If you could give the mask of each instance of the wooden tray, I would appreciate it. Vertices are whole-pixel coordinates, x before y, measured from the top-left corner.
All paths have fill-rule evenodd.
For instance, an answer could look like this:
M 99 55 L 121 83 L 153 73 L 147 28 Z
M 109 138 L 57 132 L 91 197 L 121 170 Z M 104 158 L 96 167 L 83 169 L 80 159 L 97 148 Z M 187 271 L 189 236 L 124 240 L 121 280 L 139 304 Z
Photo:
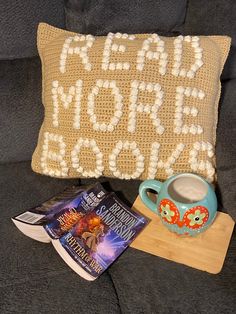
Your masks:
M 210 228 L 196 237 L 180 237 L 168 230 L 162 223 L 159 217 L 150 210 L 149 211 L 138 196 L 133 205 L 133 209 L 136 209 L 152 220 L 143 231 L 133 242 L 130 247 L 132 247 L 163 258 L 214 274 L 219 273 L 222 269 L 227 251 L 234 227 L 234 220 L 227 214 L 218 212 L 216 219 Z

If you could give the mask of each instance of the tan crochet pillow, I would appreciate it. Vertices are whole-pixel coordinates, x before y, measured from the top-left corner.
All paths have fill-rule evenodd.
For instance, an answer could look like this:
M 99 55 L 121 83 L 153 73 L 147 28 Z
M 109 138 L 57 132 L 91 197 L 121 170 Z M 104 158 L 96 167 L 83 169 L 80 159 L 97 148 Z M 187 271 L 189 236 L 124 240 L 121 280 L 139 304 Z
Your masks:
M 45 109 L 45 117 L 40 131 L 38 144 L 33 155 L 32 166 L 33 170 L 39 173 L 57 177 L 95 177 L 104 176 L 128 179 L 139 179 L 154 178 L 165 179 L 174 173 L 191 172 L 201 174 L 210 181 L 214 180 L 215 166 L 214 150 L 215 142 L 218 104 L 221 86 L 220 77 L 230 46 L 230 38 L 223 36 L 181 36 L 174 38 L 160 37 L 156 34 L 146 34 L 130 35 L 110 32 L 107 37 L 94 37 L 90 35 L 82 35 L 58 29 L 43 23 L 38 28 L 38 48 L 42 63 L 43 81 L 43 89 L 42 96 Z

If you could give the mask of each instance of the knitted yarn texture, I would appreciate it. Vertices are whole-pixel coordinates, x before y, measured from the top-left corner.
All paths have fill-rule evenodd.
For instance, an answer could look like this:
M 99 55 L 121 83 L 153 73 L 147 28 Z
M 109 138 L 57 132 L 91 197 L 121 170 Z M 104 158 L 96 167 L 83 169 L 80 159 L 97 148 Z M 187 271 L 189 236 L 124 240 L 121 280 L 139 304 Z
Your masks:
M 35 172 L 55 177 L 71 178 L 104 176 L 125 179 L 149 179 L 153 178 L 164 179 L 176 173 L 189 172 L 200 174 L 209 181 L 213 181 L 215 177 L 215 156 L 214 152 L 219 99 L 221 90 L 220 77 L 230 46 L 230 38 L 225 36 L 192 36 L 162 37 L 155 34 L 131 34 L 111 33 L 104 37 L 78 34 L 66 31 L 41 23 L 38 29 L 38 48 L 42 64 L 43 85 L 42 98 L 45 109 L 45 117 L 39 133 L 38 143 L 32 158 L 32 168 Z

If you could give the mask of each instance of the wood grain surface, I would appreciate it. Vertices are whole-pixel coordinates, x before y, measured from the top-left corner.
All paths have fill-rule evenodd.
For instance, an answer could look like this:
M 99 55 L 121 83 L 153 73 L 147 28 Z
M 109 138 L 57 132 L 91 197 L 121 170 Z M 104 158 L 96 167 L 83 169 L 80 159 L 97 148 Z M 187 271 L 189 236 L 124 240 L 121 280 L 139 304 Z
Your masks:
M 221 212 L 218 212 L 214 223 L 204 232 L 195 237 L 181 237 L 169 231 L 162 223 L 159 217 L 145 206 L 138 196 L 132 208 L 136 209 L 147 217 L 151 219 L 150 223 L 134 241 L 131 245 L 132 247 L 157 256 L 198 269 L 204 271 L 214 274 L 219 273 L 222 269 L 227 251 L 234 227 L 234 222 L 229 215 Z

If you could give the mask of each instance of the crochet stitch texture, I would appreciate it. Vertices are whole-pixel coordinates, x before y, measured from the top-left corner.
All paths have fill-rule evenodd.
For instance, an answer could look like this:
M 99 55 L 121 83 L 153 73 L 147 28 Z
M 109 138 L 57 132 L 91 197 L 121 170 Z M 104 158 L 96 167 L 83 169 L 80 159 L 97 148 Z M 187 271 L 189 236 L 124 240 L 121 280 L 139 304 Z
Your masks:
M 78 177 L 94 177 L 105 176 L 126 179 L 142 179 L 153 178 L 164 179 L 173 174 L 184 172 L 193 172 L 201 175 L 211 182 L 215 178 L 215 160 L 214 151 L 219 100 L 221 88 L 220 77 L 230 46 L 230 38 L 225 36 L 196 36 L 160 37 L 156 34 L 138 34 L 132 35 L 116 33 L 110 33 L 105 37 L 97 37 L 69 32 L 41 23 L 38 29 L 38 48 L 42 64 L 43 85 L 42 98 L 45 109 L 45 117 L 39 133 L 38 143 L 32 158 L 32 168 L 35 172 L 55 177 L 71 178 Z

